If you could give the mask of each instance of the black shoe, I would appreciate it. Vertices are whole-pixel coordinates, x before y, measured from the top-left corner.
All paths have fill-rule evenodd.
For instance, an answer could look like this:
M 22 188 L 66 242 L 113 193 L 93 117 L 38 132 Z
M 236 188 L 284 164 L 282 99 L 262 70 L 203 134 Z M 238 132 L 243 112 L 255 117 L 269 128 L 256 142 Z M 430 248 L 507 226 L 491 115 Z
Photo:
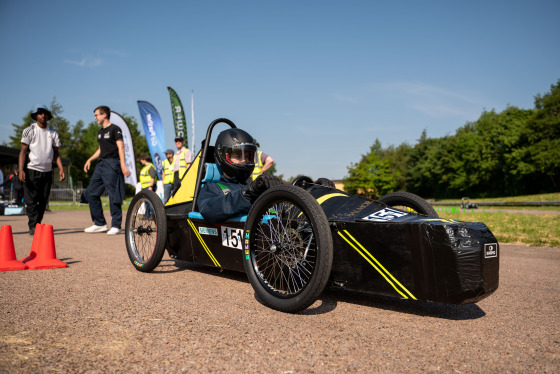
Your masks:
M 30 229 L 29 232 L 29 236 L 33 237 L 35 232 L 35 229 Z

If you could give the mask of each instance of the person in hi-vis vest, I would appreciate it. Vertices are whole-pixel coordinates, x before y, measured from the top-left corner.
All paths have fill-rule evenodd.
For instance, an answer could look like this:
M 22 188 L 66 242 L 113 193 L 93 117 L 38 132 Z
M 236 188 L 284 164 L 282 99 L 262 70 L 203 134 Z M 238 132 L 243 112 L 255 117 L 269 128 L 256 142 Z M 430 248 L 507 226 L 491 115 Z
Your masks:
M 174 163 L 174 151 L 170 149 L 165 150 L 166 159 L 162 162 L 163 170 L 163 176 L 164 196 L 163 203 L 166 204 L 170 197 L 174 181 L 174 169 L 173 171 Z
M 188 169 L 193 161 L 194 157 L 193 153 L 189 149 L 185 147 L 185 142 L 183 137 L 179 136 L 175 138 L 175 142 L 177 149 L 174 159 L 173 167 L 174 173 L 174 187 L 177 188 L 179 184 L 181 179 Z
M 150 190 L 155 192 L 157 185 L 156 187 L 157 174 L 156 169 L 154 165 L 151 161 L 150 155 L 144 154 L 140 158 L 141 164 L 145 166 L 140 170 L 139 182 L 140 180 L 142 190 Z
M 273 166 L 274 160 L 272 157 L 261 151 L 257 151 L 255 154 L 255 159 L 254 161 L 255 167 L 251 176 L 251 181 L 255 180 L 258 176 L 265 173 L 269 169 Z M 260 147 L 259 143 L 255 140 L 257 147 Z

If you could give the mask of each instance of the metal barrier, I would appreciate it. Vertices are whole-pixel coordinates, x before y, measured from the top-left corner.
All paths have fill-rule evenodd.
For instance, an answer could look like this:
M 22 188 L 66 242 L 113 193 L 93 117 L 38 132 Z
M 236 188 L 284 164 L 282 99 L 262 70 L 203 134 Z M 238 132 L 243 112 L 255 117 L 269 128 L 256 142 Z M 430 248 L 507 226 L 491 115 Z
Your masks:
M 62 189 L 56 188 L 58 189 L 51 189 L 49 200 L 49 204 L 58 205 L 64 204 L 68 205 L 73 204 L 77 204 L 84 189 L 76 189 L 78 190 L 70 189 Z M 108 196 L 107 191 L 103 191 L 102 197 Z

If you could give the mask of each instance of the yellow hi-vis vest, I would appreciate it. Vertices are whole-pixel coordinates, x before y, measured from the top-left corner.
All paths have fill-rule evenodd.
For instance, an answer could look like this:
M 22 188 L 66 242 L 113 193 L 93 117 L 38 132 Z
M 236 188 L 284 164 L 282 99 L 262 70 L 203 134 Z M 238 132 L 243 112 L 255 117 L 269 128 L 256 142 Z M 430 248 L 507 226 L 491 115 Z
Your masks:
M 149 187 L 150 187 L 152 178 L 150 177 L 149 172 L 150 168 L 154 168 L 155 171 L 155 167 L 152 162 L 150 164 L 143 167 L 140 173 L 139 181 L 140 181 L 142 190 L 143 189 Z M 156 178 L 153 179 L 157 179 L 157 175 L 156 173 Z M 154 182 L 154 186 L 155 188 L 155 184 Z
M 179 155 L 180 156 L 179 163 L 179 178 L 181 179 L 187 170 L 187 164 L 185 160 L 185 153 L 187 149 L 188 148 L 184 147 Z M 177 155 L 174 156 L 177 157 Z
M 163 184 L 173 184 L 174 180 L 174 178 L 173 161 L 170 162 L 167 158 L 162 162 L 163 170 Z
M 264 165 L 261 159 L 262 151 L 257 151 L 256 154 L 255 167 L 252 173 L 251 178 L 253 180 L 254 180 L 262 173 L 262 169 Z

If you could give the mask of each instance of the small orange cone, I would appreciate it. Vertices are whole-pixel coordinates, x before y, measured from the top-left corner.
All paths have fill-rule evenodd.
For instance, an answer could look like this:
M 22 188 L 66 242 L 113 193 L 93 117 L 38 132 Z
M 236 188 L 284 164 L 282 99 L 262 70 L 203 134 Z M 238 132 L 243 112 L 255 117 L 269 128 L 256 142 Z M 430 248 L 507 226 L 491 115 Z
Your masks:
M 59 268 L 66 268 L 67 266 L 66 262 L 61 261 L 56 258 L 56 252 L 54 240 L 53 226 L 46 224 L 38 224 L 35 233 L 30 255 L 21 261 L 27 265 L 30 270 L 33 270 Z
M 19 260 L 24 264 L 36 258 L 40 244 L 39 244 L 41 240 L 41 235 L 44 225 L 45 224 L 36 224 L 36 226 L 33 239 L 30 254 L 26 257 Z
M 15 249 L 13 239 L 12 229 L 10 225 L 3 225 L 0 229 L 0 271 L 8 271 L 23 270 L 28 269 L 26 265 L 16 259 Z

